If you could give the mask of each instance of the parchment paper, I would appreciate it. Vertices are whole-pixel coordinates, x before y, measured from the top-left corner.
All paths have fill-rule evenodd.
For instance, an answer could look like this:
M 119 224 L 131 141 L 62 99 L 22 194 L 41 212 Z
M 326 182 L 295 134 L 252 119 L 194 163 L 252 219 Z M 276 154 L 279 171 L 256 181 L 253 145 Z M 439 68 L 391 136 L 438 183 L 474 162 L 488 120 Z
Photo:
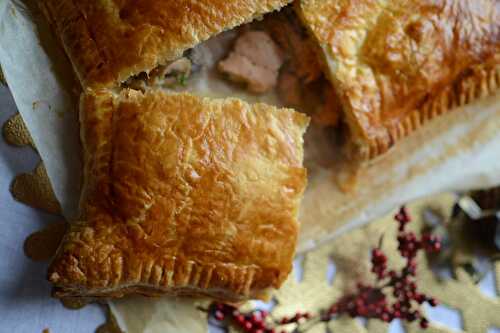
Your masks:
M 41 157 L 44 162 L 55 193 L 61 204 L 64 213 L 69 220 L 76 212 L 79 195 L 81 168 L 78 119 L 76 107 L 77 100 L 71 90 L 74 86 L 74 78 L 72 68 L 61 48 L 53 36 L 41 13 L 37 10 L 36 1 L 21 1 L 1 0 L 0 4 L 3 8 L 0 19 L 0 64 L 19 111 L 24 119 Z
M 312 129 L 307 135 L 306 152 L 310 178 L 300 215 L 302 226 L 299 250 L 304 251 L 349 229 L 361 225 L 403 203 L 424 195 L 449 190 L 463 190 L 500 184 L 500 96 L 498 95 L 440 117 L 398 145 L 396 149 L 373 162 L 359 172 L 355 189 L 348 192 L 341 191 L 334 179 L 340 173 L 346 171 L 346 166 L 333 163 L 337 154 L 335 146 L 330 145 L 325 133 Z M 0 0 L 0 63 L 19 110 L 28 127 L 45 164 L 55 192 L 61 203 L 65 216 L 70 219 L 76 214 L 81 178 L 81 165 L 78 129 L 74 75 L 68 61 L 44 20 L 31 1 Z

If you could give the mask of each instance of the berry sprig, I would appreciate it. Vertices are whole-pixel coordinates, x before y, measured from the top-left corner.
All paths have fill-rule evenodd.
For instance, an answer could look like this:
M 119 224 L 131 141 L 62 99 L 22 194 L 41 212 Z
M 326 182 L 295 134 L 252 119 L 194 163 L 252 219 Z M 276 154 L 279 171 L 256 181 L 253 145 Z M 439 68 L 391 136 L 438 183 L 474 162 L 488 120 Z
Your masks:
M 438 303 L 436 300 L 418 291 L 416 276 L 417 266 L 416 257 L 419 251 L 423 250 L 429 253 L 439 252 L 441 248 L 441 240 L 437 237 L 424 232 L 419 238 L 412 232 L 406 230 L 406 226 L 411 222 L 411 218 L 406 208 L 402 207 L 394 217 L 399 224 L 397 240 L 398 244 L 398 251 L 405 260 L 405 266 L 399 271 L 388 269 L 388 259 L 381 249 L 381 244 L 371 251 L 371 272 L 375 275 L 376 281 L 374 285 L 357 284 L 356 292 L 346 295 L 318 315 L 314 316 L 309 313 L 297 313 L 293 316 L 276 319 L 270 318 L 267 311 L 255 310 L 248 313 L 242 313 L 234 306 L 217 303 L 211 309 L 212 318 L 221 323 L 229 321 L 246 332 L 253 333 L 281 333 L 284 325 L 295 325 L 293 332 L 299 333 L 304 332 L 318 322 L 327 322 L 341 315 L 378 319 L 388 323 L 397 318 L 409 322 L 419 321 L 420 327 L 424 329 L 428 327 L 429 322 L 419 309 L 423 302 L 435 307 Z
M 298 312 L 292 317 L 284 317 L 280 319 L 272 319 L 267 311 L 259 310 L 254 310 L 248 313 L 242 313 L 234 306 L 226 304 L 217 303 L 211 306 L 210 312 L 212 316 L 219 324 L 229 320 L 231 324 L 241 329 L 245 332 L 252 333 L 285 333 L 285 331 L 279 328 L 286 325 L 295 324 L 297 327 L 313 317 L 307 312 L 302 313 Z
M 390 322 L 395 319 L 400 319 L 410 322 L 419 321 L 421 328 L 427 328 L 429 323 L 418 308 L 425 302 L 432 306 L 438 305 L 436 300 L 418 291 L 416 276 L 417 265 L 416 256 L 421 249 L 430 252 L 438 252 L 441 248 L 440 238 L 424 233 L 419 239 L 412 231 L 406 231 L 406 226 L 411 222 L 411 218 L 406 208 L 402 207 L 394 218 L 399 223 L 398 242 L 398 250 L 401 256 L 406 260 L 405 265 L 399 272 L 387 269 L 387 257 L 379 247 L 372 250 L 371 257 L 372 272 L 376 278 L 376 286 L 358 284 L 356 293 L 343 297 L 329 309 L 328 314 L 329 318 L 341 314 L 347 314 L 353 317 L 376 318 L 386 322 Z M 389 302 L 388 291 L 392 294 L 393 298 Z

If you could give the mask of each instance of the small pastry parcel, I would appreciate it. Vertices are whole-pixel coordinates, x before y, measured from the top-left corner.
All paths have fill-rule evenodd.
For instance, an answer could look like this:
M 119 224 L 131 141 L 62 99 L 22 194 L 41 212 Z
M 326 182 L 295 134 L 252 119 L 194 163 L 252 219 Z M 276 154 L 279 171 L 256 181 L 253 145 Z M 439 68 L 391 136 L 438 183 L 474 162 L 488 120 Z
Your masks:
M 262 104 L 251 105 L 238 99 L 212 99 L 185 94 L 152 91 L 144 93 L 127 89 L 118 94 L 109 91 L 87 92 L 81 99 L 81 134 L 84 152 L 84 181 L 80 219 L 72 224 L 49 269 L 49 280 L 55 285 L 54 294 L 58 297 L 117 297 L 131 293 L 147 295 L 204 295 L 228 301 L 238 301 L 250 298 L 264 298 L 267 292 L 281 285 L 291 270 L 299 226 L 297 219 L 299 204 L 307 181 L 306 170 L 302 167 L 303 151 L 302 136 L 309 121 L 307 116 L 289 109 L 281 109 Z
M 400 140 L 439 115 L 456 109 L 475 100 L 497 93 L 500 86 L 500 2 L 495 0 L 302 0 L 296 3 L 299 15 L 322 49 L 325 66 L 342 105 L 344 122 L 347 123 L 349 148 L 353 158 L 370 159 L 384 153 Z

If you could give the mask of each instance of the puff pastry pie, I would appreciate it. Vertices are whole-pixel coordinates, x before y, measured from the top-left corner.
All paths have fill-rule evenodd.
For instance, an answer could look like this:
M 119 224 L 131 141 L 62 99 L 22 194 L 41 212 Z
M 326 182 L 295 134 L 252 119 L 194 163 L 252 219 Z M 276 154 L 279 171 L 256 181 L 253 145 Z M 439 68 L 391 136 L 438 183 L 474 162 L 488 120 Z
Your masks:
M 493 93 L 500 85 L 500 2 L 495 0 L 302 0 L 297 5 L 299 14 L 321 46 L 330 77 L 342 104 L 345 120 L 348 124 L 351 143 L 356 155 L 366 158 L 374 157 L 386 151 L 396 142 L 434 117 L 476 99 Z
M 205 295 L 232 301 L 262 297 L 266 290 L 279 287 L 290 272 L 298 230 L 297 216 L 299 203 L 306 184 L 306 171 L 302 166 L 303 153 L 302 136 L 308 123 L 306 116 L 289 109 L 280 109 L 262 104 L 251 105 L 236 99 L 209 99 L 186 94 L 170 94 L 152 91 L 145 93 L 124 89 L 119 95 L 109 91 L 87 92 L 81 100 L 81 128 L 84 151 L 84 187 L 79 221 L 72 224 L 49 270 L 49 280 L 55 284 L 55 295 L 59 297 L 84 296 L 88 297 L 121 296 L 127 293 L 185 295 Z
M 39 0 L 40 5 L 55 31 L 61 40 L 80 80 L 85 87 L 111 87 L 123 82 L 132 76 L 142 72 L 148 73 L 156 67 L 177 59 L 187 50 L 216 34 L 250 21 L 266 13 L 284 6 L 292 0 L 140 0 Z

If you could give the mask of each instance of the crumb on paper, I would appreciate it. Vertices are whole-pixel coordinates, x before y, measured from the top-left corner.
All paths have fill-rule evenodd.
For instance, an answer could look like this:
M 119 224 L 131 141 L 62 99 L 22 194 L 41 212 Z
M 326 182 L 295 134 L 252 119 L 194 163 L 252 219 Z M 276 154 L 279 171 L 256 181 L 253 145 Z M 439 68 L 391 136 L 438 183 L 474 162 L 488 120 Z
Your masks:
M 39 108 L 40 108 L 45 105 L 47 106 L 48 110 L 52 110 L 52 108 L 49 102 L 40 100 L 39 100 L 32 102 L 32 108 L 34 111 Z
M 41 100 L 37 100 L 32 103 L 32 107 L 33 111 L 37 111 L 36 110 L 44 107 L 45 106 L 47 107 L 48 111 L 53 111 L 57 117 L 62 118 L 65 116 L 65 111 L 63 110 L 59 110 L 53 109 L 50 103 L 46 101 Z
M 0 85 L 2 85 L 6 86 L 7 84 L 6 79 L 5 81 L 5 76 L 4 76 L 2 68 L 0 66 Z

